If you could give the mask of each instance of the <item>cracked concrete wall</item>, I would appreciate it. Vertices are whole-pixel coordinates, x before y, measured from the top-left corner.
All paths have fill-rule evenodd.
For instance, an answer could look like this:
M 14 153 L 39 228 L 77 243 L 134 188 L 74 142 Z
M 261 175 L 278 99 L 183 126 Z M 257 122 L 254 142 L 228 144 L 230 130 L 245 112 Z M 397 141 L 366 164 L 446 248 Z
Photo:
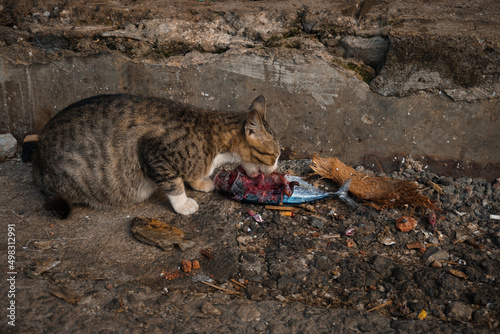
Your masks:
M 306 158 L 316 152 L 323 155 L 336 156 L 350 164 L 367 164 L 371 168 L 378 168 L 376 161 L 389 170 L 397 167 L 403 156 L 409 155 L 418 160 L 427 161 L 431 168 L 450 174 L 478 174 L 491 178 L 499 160 L 500 141 L 492 139 L 499 129 L 497 100 L 483 100 L 472 103 L 453 101 L 446 96 L 427 93 L 398 98 L 381 96 L 371 91 L 368 85 L 351 72 L 333 64 L 326 59 L 312 58 L 297 50 L 241 50 L 207 56 L 196 52 L 185 56 L 173 57 L 168 64 L 160 65 L 134 62 L 117 54 L 110 54 L 65 58 L 46 65 L 3 65 L 4 70 L 1 78 L 2 126 L 6 131 L 13 132 L 20 140 L 25 134 L 38 132 L 49 119 L 68 104 L 93 95 L 113 93 L 127 93 L 160 96 L 182 101 L 201 107 L 225 110 L 246 110 L 254 97 L 262 93 L 267 97 L 269 122 L 280 136 L 284 147 L 283 158 Z

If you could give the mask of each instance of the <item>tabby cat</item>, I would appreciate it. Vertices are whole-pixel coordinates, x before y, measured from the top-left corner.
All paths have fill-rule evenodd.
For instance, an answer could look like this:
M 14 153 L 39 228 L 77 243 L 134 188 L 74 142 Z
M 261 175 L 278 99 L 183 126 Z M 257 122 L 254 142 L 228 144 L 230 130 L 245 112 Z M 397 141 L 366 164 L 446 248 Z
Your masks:
M 279 143 L 265 119 L 265 99 L 261 95 L 253 101 L 248 112 L 231 113 L 203 110 L 169 100 L 126 95 L 104 95 L 86 99 L 71 105 L 52 118 L 41 132 L 39 144 L 33 155 L 33 173 L 34 181 L 48 198 L 46 208 L 54 212 L 59 218 L 67 218 L 72 204 L 84 204 L 99 208 L 142 202 L 148 198 L 159 188 L 165 192 L 176 212 L 186 215 L 195 213 L 198 208 L 197 201 L 186 196 L 184 181 L 197 191 L 209 192 L 215 188 L 210 176 L 215 169 L 225 164 L 241 164 L 250 176 L 259 172 L 270 173 L 276 169 L 280 151 Z

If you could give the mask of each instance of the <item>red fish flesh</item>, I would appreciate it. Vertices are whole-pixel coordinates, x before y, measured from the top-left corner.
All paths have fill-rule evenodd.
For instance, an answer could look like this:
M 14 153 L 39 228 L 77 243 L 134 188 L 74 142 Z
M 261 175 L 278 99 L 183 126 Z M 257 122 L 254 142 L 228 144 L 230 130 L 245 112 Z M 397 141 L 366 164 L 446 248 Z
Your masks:
M 294 187 L 299 183 L 294 181 L 289 181 L 285 178 L 285 174 L 274 172 L 268 175 L 260 173 L 254 178 L 249 177 L 241 166 L 232 171 L 222 170 L 215 176 L 214 180 L 215 188 L 228 197 L 235 200 L 257 203 L 283 203 L 283 198 L 292 196 Z

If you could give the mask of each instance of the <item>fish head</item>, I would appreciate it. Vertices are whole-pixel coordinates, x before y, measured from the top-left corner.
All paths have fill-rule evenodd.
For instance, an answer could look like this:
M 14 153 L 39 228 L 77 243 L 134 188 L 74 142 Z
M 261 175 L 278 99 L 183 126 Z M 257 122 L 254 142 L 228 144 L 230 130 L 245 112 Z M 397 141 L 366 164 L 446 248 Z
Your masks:
M 269 174 L 276 170 L 281 150 L 279 142 L 265 118 L 265 114 L 266 110 L 264 97 L 261 95 L 253 101 L 247 116 L 244 127 L 244 140 L 243 140 L 240 154 L 242 161 L 242 165 L 248 176 L 255 176 L 260 172 L 265 174 Z

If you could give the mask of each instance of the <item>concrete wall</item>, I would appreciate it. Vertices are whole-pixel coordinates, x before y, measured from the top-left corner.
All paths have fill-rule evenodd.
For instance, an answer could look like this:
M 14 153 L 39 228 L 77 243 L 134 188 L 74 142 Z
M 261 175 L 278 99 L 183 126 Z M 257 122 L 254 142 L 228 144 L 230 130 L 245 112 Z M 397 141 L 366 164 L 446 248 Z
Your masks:
M 83 98 L 98 94 L 127 93 L 171 98 L 202 107 L 225 110 L 246 110 L 253 99 L 260 94 L 265 95 L 268 103 L 268 119 L 281 138 L 284 158 L 306 158 L 317 152 L 323 156 L 335 156 L 352 165 L 365 164 L 378 171 L 377 161 L 386 172 L 398 167 L 402 158 L 409 155 L 422 162 L 435 172 L 458 176 L 462 175 L 481 176 L 492 180 L 500 175 L 500 104 L 498 99 L 486 99 L 469 102 L 452 100 L 448 95 L 431 92 L 422 92 L 404 97 L 387 97 L 374 93 L 354 72 L 346 70 L 325 54 L 286 48 L 252 49 L 236 48 L 221 54 L 191 52 L 184 56 L 171 57 L 161 63 L 134 61 L 116 52 L 64 57 L 44 64 L 38 63 L 20 64 L 0 56 L 0 132 L 11 132 L 19 141 L 28 133 L 37 133 L 49 119 L 64 107 Z

